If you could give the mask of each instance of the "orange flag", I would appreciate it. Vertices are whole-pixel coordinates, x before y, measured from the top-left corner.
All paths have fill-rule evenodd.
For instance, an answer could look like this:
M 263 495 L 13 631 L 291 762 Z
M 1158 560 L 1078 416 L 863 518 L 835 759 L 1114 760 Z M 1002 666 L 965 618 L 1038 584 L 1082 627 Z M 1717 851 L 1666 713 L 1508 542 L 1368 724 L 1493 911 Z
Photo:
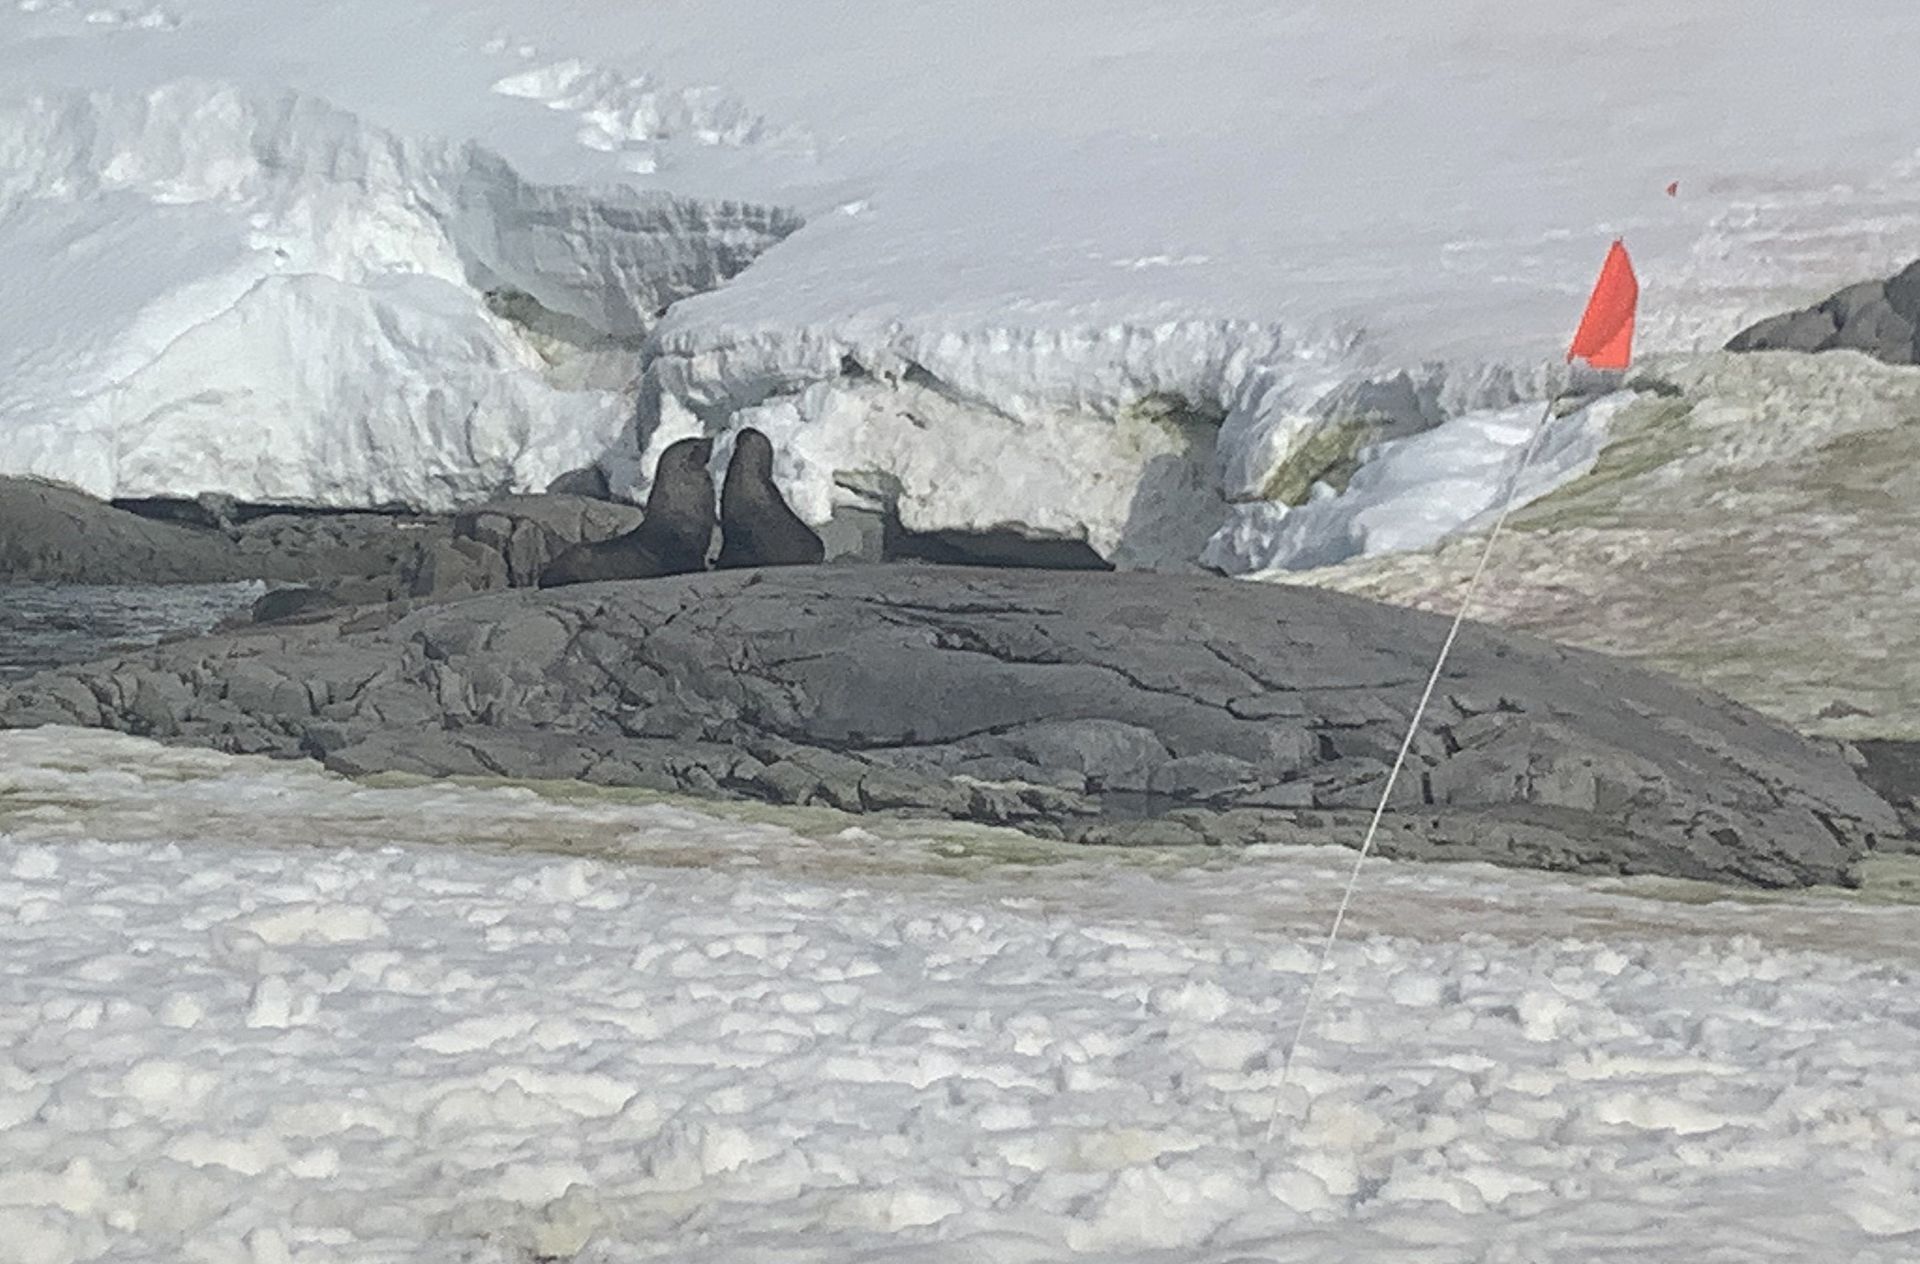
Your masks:
M 1623 242 L 1617 239 L 1609 251 L 1567 355 L 1567 361 L 1583 358 L 1595 369 L 1624 369 L 1629 366 L 1639 286 Z

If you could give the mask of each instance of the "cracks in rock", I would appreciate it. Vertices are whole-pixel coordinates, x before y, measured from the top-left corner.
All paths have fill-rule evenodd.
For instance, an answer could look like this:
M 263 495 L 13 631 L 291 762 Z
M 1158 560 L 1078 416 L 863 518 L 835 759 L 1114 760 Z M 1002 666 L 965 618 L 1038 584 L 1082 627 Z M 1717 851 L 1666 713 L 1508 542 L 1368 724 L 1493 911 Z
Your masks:
M 1281 684 L 1265 677 L 1240 661 L 1238 654 L 1230 654 L 1209 640 L 1204 638 L 1195 641 L 1196 645 L 1226 667 L 1238 672 L 1255 685 L 1269 692 L 1298 693 L 1298 686 Z
M 908 738 L 863 741 L 860 735 L 850 735 L 845 738 L 832 738 L 817 734 L 807 734 L 804 740 L 785 734 L 776 734 L 798 743 L 852 757 L 861 758 L 874 752 L 891 751 L 935 750 L 985 738 L 1005 737 L 1044 721 L 1032 719 L 1023 719 L 991 725 L 937 739 L 919 740 Z M 968 757 L 978 758 L 983 756 L 975 754 Z
M 992 615 L 1039 618 L 1048 617 L 1062 617 L 1066 612 L 1061 608 L 1030 603 L 1017 603 L 1001 600 L 958 601 L 936 604 L 920 601 L 903 600 L 881 595 L 855 594 L 852 599 L 863 605 L 884 610 L 937 617 L 953 615 L 977 616 Z M 834 600 L 839 594 L 822 591 L 813 595 L 822 600 Z
M 512 770 L 480 745 L 468 740 L 454 739 L 453 744 L 458 748 L 466 752 L 477 762 L 495 776 L 506 778 L 514 775 Z

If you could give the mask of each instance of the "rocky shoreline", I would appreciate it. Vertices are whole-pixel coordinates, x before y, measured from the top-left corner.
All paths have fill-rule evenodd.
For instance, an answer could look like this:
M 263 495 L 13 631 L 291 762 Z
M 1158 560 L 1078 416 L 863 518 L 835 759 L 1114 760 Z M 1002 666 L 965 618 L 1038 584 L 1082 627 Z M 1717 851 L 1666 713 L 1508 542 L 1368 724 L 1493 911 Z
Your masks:
M 994 823 L 1087 843 L 1357 842 L 1445 625 L 1428 615 L 1316 590 L 1157 574 L 1046 573 L 915 566 L 825 567 L 717 573 L 315 612 L 308 621 L 195 639 L 38 676 L 0 693 L 0 726 L 80 723 L 239 752 L 316 757 L 340 772 L 549 778 Z M 1655 873 L 1771 886 L 1850 882 L 1858 861 L 1902 832 L 1896 817 L 1833 746 L 1812 743 L 1732 703 L 1614 660 L 1476 626 L 1461 642 L 1388 817 L 1383 854 L 1599 873 Z

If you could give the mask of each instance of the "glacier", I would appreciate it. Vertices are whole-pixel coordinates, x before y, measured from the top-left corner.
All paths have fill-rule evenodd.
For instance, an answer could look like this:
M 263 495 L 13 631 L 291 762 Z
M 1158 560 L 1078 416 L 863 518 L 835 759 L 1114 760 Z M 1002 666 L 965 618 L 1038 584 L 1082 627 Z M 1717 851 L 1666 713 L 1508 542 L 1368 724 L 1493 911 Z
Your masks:
M 1374 529 L 1323 549 L 1329 492 L 1349 523 L 1387 512 L 1352 468 L 1449 421 L 1465 445 L 1441 464 L 1473 465 L 1506 414 L 1558 386 L 1557 351 L 1608 238 L 1627 236 L 1647 285 L 1642 338 L 1656 351 L 1709 347 L 1750 319 L 1903 262 L 1920 230 L 1920 161 L 1905 123 L 1920 105 L 1908 11 L 1891 0 L 1756 21 L 1728 0 L 1685 9 L 1629 0 L 1602 35 L 1573 3 L 1497 3 L 1467 17 L 1401 1 L 1363 21 L 1325 6 L 1231 0 L 1204 21 L 1146 4 L 925 3 L 897 13 L 817 0 L 555 13 L 514 0 L 351 1 L 314 12 L 205 0 L 115 8 L 26 0 L 0 13 L 0 357 L 0 472 L 49 475 L 110 497 L 227 493 L 249 501 L 450 508 L 598 463 L 621 491 L 643 494 L 652 458 L 677 436 L 757 425 L 777 438 L 782 482 L 810 519 L 879 500 L 913 530 L 1006 528 L 1087 541 L 1120 564 L 1259 570 L 1410 537 Z M 1422 501 L 1457 526 L 1490 494 L 1484 479 L 1458 494 L 1435 482 Z
M 545 481 L 598 458 L 629 423 L 634 347 L 674 298 L 715 284 L 798 222 L 778 210 L 692 202 L 649 191 L 535 186 L 476 144 L 404 140 L 299 92 L 257 96 L 217 82 L 173 81 L 146 94 L 46 93 L 0 107 L 0 193 L 17 281 L 53 301 L 0 308 L 0 346 L 9 361 L 0 404 L 14 472 L 57 478 L 104 497 L 167 496 L 214 490 L 261 502 L 444 508 Z

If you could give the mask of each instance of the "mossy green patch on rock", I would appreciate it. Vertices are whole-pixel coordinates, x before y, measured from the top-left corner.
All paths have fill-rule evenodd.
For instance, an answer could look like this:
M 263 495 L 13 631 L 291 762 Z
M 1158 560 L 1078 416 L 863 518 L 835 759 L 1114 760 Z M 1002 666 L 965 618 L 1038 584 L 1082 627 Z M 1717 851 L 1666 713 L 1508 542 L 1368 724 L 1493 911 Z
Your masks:
M 1164 425 L 1173 433 L 1180 433 L 1190 426 L 1202 426 L 1217 429 L 1225 419 L 1224 411 L 1216 405 L 1202 405 L 1174 392 L 1149 392 L 1122 409 L 1123 417 Z
M 1322 423 L 1299 441 L 1269 475 L 1261 490 L 1260 498 L 1294 507 L 1305 502 L 1315 484 L 1323 482 L 1342 492 L 1359 466 L 1359 454 L 1377 428 L 1365 419 L 1350 418 Z
M 1152 848 L 1108 848 L 1039 838 L 1010 828 L 926 816 L 850 813 L 829 807 L 714 798 L 569 780 L 481 777 L 424 778 L 410 774 L 380 773 L 353 778 L 369 788 L 408 789 L 426 785 L 454 785 L 480 789 L 523 789 L 546 801 L 573 806 L 668 806 L 739 824 L 778 827 L 817 843 L 866 839 L 877 852 L 862 859 L 860 846 L 841 847 L 836 865 L 871 872 L 906 870 L 961 876 L 978 869 L 1007 866 L 1047 866 L 1108 852 L 1126 864 L 1151 863 Z M 699 867 L 714 863 L 713 848 L 700 846 L 677 850 L 649 844 L 642 854 L 604 845 L 597 847 L 570 836 L 556 839 L 527 838 L 508 849 L 579 854 L 586 850 L 613 859 L 645 859 L 647 863 Z
M 1598 889 L 1655 901 L 1702 907 L 1720 904 L 1797 907 L 1900 906 L 1920 904 L 1920 855 L 1871 854 L 1857 865 L 1857 887 L 1822 885 L 1790 891 L 1742 887 L 1684 879 L 1645 876 L 1605 881 L 1596 884 Z
M 1611 423 L 1608 442 L 1588 473 L 1532 502 L 1514 514 L 1510 527 L 1515 530 L 1552 531 L 1575 526 L 1611 525 L 1619 517 L 1617 487 L 1670 463 L 1693 448 L 1697 441 L 1689 423 L 1694 406 L 1684 399 L 1650 394 L 1625 407 Z
M 1861 885 L 1858 891 L 1847 893 L 1855 897 L 1877 903 L 1902 904 L 1920 904 L 1920 855 L 1881 855 L 1869 856 L 1860 866 Z
M 1175 393 L 1155 392 L 1143 396 L 1120 409 L 1116 417 L 1116 443 L 1136 456 L 1176 453 L 1194 457 L 1211 453 L 1225 414 L 1217 408 L 1201 405 Z
M 535 351 L 552 365 L 579 351 L 612 346 L 638 351 L 645 341 L 637 337 L 620 337 L 606 333 L 581 318 L 548 308 L 532 295 L 514 288 L 503 287 L 484 292 L 482 300 L 490 313 L 514 327 Z

